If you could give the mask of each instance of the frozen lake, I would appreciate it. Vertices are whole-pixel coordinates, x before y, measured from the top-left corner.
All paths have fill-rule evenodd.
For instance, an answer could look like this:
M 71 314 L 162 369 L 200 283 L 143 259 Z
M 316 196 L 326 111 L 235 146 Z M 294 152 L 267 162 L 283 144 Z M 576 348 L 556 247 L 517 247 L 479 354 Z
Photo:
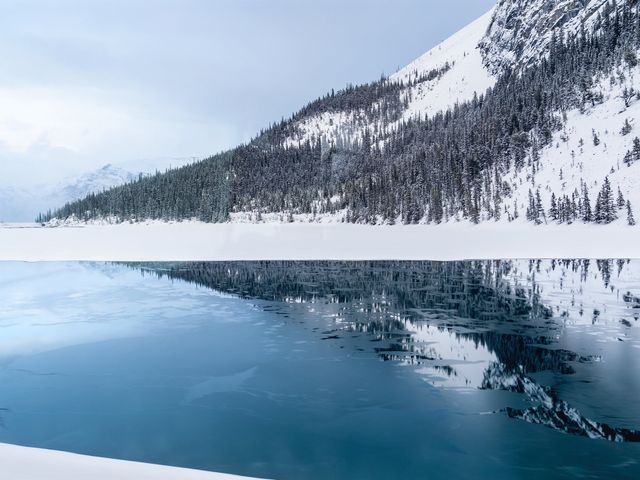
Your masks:
M 412 262 L 296 262 L 108 264 L 102 263 L 0 263 L 0 442 L 102 456 L 275 479 L 378 478 L 581 478 L 639 478 L 640 470 L 640 261 L 555 261 Z

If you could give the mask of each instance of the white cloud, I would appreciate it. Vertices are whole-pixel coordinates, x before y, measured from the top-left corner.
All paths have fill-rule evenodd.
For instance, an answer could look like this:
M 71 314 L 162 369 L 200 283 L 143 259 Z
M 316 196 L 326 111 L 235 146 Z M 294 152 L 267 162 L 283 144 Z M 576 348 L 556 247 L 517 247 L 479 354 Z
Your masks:
M 175 158 L 173 165 L 184 162 L 180 158 L 205 156 L 231 144 L 239 137 L 232 125 L 219 124 L 212 120 L 205 122 L 184 117 L 166 108 L 155 108 L 140 102 L 140 98 L 125 93 L 109 92 L 95 89 L 24 87 L 5 88 L 0 88 L 0 184 L 34 184 L 89 170 L 106 163 L 124 163 L 135 165 L 136 161 L 148 165 L 150 158 Z
M 91 150 L 103 142 L 104 138 L 122 129 L 126 129 L 131 120 L 130 115 L 122 108 L 102 98 L 100 94 L 94 95 L 79 91 L 73 93 L 63 90 L 32 88 L 0 88 L 0 141 L 9 149 L 23 154 L 37 144 L 46 144 L 53 148 L 60 148 L 78 153 Z

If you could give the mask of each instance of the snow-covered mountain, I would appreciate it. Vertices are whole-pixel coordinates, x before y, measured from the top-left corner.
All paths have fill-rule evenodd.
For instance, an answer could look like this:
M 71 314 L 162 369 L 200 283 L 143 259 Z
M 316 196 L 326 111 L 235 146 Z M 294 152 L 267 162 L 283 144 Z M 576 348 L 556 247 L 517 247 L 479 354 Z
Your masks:
M 496 83 L 496 77 L 484 65 L 484 61 L 479 45 L 494 16 L 494 8 L 481 17 L 390 77 L 391 81 L 408 83 L 411 79 L 433 70 L 440 69 L 449 64 L 449 70 L 439 78 L 425 84 L 420 84 L 410 88 L 407 94 L 410 100 L 404 116 L 404 120 L 418 116 L 425 117 L 450 108 L 455 104 L 471 100 L 476 92 L 479 96 Z
M 201 163 L 155 178 L 123 195 L 83 202 L 56 214 L 63 218 L 175 219 L 195 218 L 207 221 L 330 220 L 374 223 L 468 221 L 512 221 L 526 217 L 537 222 L 585 220 L 608 224 L 615 217 L 626 224 L 630 205 L 640 209 L 640 10 L 638 0 L 499 0 L 493 9 L 385 80 L 334 92 L 311 103 L 290 118 L 261 133 L 254 141 Z
M 364 119 L 361 111 L 330 111 L 302 118 L 296 122 L 295 129 L 296 133 L 289 140 L 289 144 L 294 145 L 307 140 L 320 139 L 333 144 L 342 136 L 348 135 L 352 138 L 361 138 L 365 130 L 375 131 L 387 127 L 393 129 L 399 122 L 418 117 L 422 118 L 450 108 L 458 102 L 470 101 L 475 94 L 482 94 L 496 83 L 496 78 L 485 65 L 480 45 L 494 17 L 494 8 L 480 18 L 429 51 L 388 78 L 390 82 L 403 82 L 404 86 L 402 94 L 405 105 L 401 117 L 390 125 L 385 125 L 384 119 L 380 118 L 373 122 Z M 420 79 L 431 72 L 443 72 L 434 78 Z
M 554 35 L 567 37 L 576 35 L 583 29 L 592 33 L 595 29 L 596 16 L 610 0 L 500 0 L 493 9 L 388 78 L 392 82 L 403 82 L 406 86 L 403 93 L 407 102 L 400 121 L 412 118 L 423 118 L 451 108 L 458 103 L 472 100 L 474 96 L 483 94 L 496 83 L 498 77 L 507 69 L 521 69 L 534 64 L 547 54 Z M 366 129 L 375 130 L 383 125 L 360 122 L 358 112 L 333 112 L 302 118 L 297 124 L 297 133 L 291 140 L 291 144 L 314 138 L 324 138 L 331 142 L 346 132 L 359 135 Z M 443 74 L 427 81 L 417 81 L 416 85 L 409 85 L 423 75 L 443 69 L 447 70 Z
M 67 199 L 66 201 L 82 198 L 92 193 L 97 193 L 132 181 L 138 178 L 139 174 L 128 171 L 111 164 L 107 164 L 98 170 L 86 173 L 76 178 L 70 178 L 58 185 L 56 189 L 61 197 Z
M 297 135 L 291 139 L 291 144 L 306 140 L 320 138 L 333 143 L 344 131 L 361 138 L 365 130 L 378 131 L 386 127 L 392 130 L 398 123 L 414 118 L 424 118 L 449 109 L 487 91 L 508 70 L 519 72 L 536 65 L 542 58 L 547 58 L 554 41 L 579 37 L 582 33 L 594 34 L 600 29 L 599 16 L 607 7 L 614 16 L 627 4 L 636 5 L 636 0 L 622 0 L 616 3 L 606 0 L 500 0 L 493 9 L 390 77 L 391 82 L 404 82 L 405 109 L 397 123 L 385 126 L 380 119 L 372 124 L 359 122 L 360 116 L 356 113 L 332 112 L 304 118 L 297 123 Z M 601 100 L 586 110 L 577 108 L 562 114 L 565 118 L 563 128 L 554 134 L 552 143 L 543 149 L 533 172 L 531 168 L 512 169 L 507 176 L 511 203 L 504 208 L 508 218 L 524 214 L 527 208 L 529 191 L 541 189 L 544 209 L 550 208 L 551 193 L 570 196 L 584 184 L 593 190 L 593 201 L 604 179 L 608 176 L 615 190 L 619 187 L 624 197 L 640 208 L 640 162 L 627 166 L 623 161 L 626 154 L 633 150 L 633 141 L 640 132 L 640 102 L 633 98 L 627 105 L 623 99 L 623 93 L 640 89 L 640 68 L 636 66 L 591 79 L 591 89 Z M 410 85 L 411 81 L 446 66 L 446 72 L 431 80 Z M 621 130 L 628 120 L 632 130 L 622 135 Z M 600 139 L 598 145 L 593 145 L 594 134 Z
M 634 141 L 640 134 L 640 99 L 637 95 L 640 85 L 640 70 L 636 59 L 640 51 L 629 46 L 628 60 L 612 71 L 586 79 L 586 85 L 579 85 L 585 78 L 575 78 L 576 88 L 586 88 L 595 100 L 568 111 L 558 112 L 562 125 L 554 134 L 549 144 L 542 149 L 535 164 L 523 169 L 512 168 L 505 179 L 510 185 L 512 204 L 505 209 L 512 217 L 517 207 L 522 214 L 527 207 L 529 192 L 540 192 L 545 211 L 550 210 L 552 195 L 570 197 L 586 188 L 594 202 L 607 176 L 617 197 L 618 187 L 624 198 L 640 209 L 640 162 L 636 161 L 625 163 L 625 157 L 634 151 Z M 518 71 L 536 64 L 542 57 L 547 58 L 554 42 L 561 38 L 575 40 L 586 34 L 597 34 L 602 26 L 602 15 L 617 23 L 625 7 L 637 10 L 637 0 L 610 1 L 606 0 L 501 0 L 495 11 L 490 25 L 479 45 L 483 55 L 485 68 L 497 74 L 508 68 Z M 626 212 L 620 212 L 621 221 L 626 221 Z
M 26 222 L 33 221 L 39 213 L 43 212 L 50 208 L 58 206 L 83 198 L 92 193 L 98 193 L 116 186 L 122 185 L 138 178 L 139 174 L 128 171 L 114 165 L 108 164 L 97 170 L 86 173 L 79 176 L 67 178 L 52 185 L 39 185 L 35 187 L 24 187 L 20 188 L 10 187 L 0 188 L 0 221 L 11 222 Z

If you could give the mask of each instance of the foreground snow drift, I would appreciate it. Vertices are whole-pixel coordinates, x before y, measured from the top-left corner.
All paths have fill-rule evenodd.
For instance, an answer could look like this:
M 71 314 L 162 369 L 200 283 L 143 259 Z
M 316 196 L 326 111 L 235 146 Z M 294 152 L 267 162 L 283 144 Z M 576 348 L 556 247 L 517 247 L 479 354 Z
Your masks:
M 45 450 L 36 449 L 0 444 L 0 464 L 3 478 L 14 480 L 160 480 L 228 480 L 246 478 L 229 475 L 130 462 L 120 461 Z
M 463 223 L 405 226 L 376 226 L 336 224 L 207 224 L 186 222 L 173 224 L 161 223 L 49 228 L 0 226 L 0 260 L 25 261 L 63 261 L 74 260 L 117 261 L 206 261 L 229 260 L 445 260 L 523 258 L 640 258 L 640 228 L 627 226 L 620 223 L 604 226 L 583 224 L 538 226 L 524 223 L 488 223 L 475 226 Z

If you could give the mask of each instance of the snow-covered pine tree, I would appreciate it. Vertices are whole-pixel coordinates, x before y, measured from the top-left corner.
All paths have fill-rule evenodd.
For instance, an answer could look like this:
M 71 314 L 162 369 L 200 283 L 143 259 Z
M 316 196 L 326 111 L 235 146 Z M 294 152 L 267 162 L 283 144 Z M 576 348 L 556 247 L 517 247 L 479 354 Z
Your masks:
M 532 189 L 529 189 L 528 196 L 528 205 L 526 211 L 526 219 L 529 221 L 535 221 L 536 217 L 536 212 L 535 199 L 531 190 Z
M 621 209 L 625 207 L 626 203 L 626 201 L 620 188 L 621 187 L 618 187 L 617 196 L 617 205 L 618 209 Z
M 608 224 L 616 220 L 617 217 L 611 185 L 608 177 L 605 177 L 601 190 L 600 190 L 596 204 L 595 219 L 596 222 L 602 224 Z
M 626 152 L 626 153 L 623 160 L 625 164 L 629 167 L 631 166 L 631 165 L 634 161 L 632 152 L 630 150 Z
M 546 224 L 546 216 L 543 205 L 540 189 L 536 190 L 535 207 L 535 222 L 539 225 L 544 220 Z
M 573 221 L 577 219 L 579 215 L 579 197 L 580 197 L 579 193 L 577 189 L 575 189 L 571 196 L 571 220 Z
M 549 211 L 549 216 L 552 220 L 557 221 L 558 221 L 559 217 L 558 207 L 556 198 L 555 193 L 552 193 L 551 200 L 551 205 Z
M 631 69 L 637 66 L 638 64 L 638 60 L 636 54 L 633 50 L 627 50 L 624 54 L 624 59 L 627 64 L 628 68 Z
M 623 91 L 622 96 L 624 102 L 625 108 L 629 108 L 634 97 L 635 97 L 636 93 L 633 87 L 629 87 L 625 86 Z
M 581 206 L 582 204 L 581 219 L 585 222 L 591 222 L 593 219 L 593 215 L 589 193 L 588 189 L 585 183 L 583 183 L 582 188 L 582 195 Z
M 634 162 L 639 161 L 640 161 L 640 139 L 639 137 L 635 137 L 633 141 L 633 146 L 632 150 L 633 160 Z
M 572 223 L 577 217 L 577 207 L 574 200 L 573 196 L 571 198 L 564 194 L 559 200 L 558 205 L 559 215 L 559 219 L 561 223 Z
M 629 226 L 635 226 L 636 222 L 633 213 L 631 203 L 630 201 L 627 201 L 626 205 L 627 211 L 627 222 Z

